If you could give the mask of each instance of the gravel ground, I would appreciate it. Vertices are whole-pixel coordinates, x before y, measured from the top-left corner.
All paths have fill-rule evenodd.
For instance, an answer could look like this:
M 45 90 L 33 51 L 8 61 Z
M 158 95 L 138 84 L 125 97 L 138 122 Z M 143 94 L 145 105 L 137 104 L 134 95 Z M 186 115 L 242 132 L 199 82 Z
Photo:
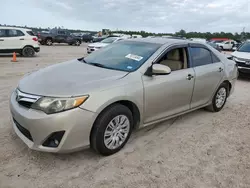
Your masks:
M 139 188 L 150 187 L 155 188 L 159 187 L 180 188 L 250 188 L 250 118 L 249 114 L 250 108 L 250 79 L 241 79 L 237 81 L 235 91 L 222 111 L 218 113 L 212 113 L 200 110 L 179 117 L 135 132 L 125 148 L 118 153 L 108 157 L 102 157 L 91 151 L 90 149 L 76 153 L 59 155 L 39 152 L 29 150 L 26 146 L 15 134 L 11 126 L 8 100 L 11 90 L 17 85 L 18 81 L 25 73 L 56 63 L 82 56 L 86 53 L 86 45 L 84 44 L 79 47 L 59 45 L 50 47 L 42 46 L 39 54 L 33 58 L 25 58 L 17 57 L 20 62 L 14 63 L 10 62 L 11 56 L 0 56 L 0 131 L 0 188 L 67 188 L 88 188 L 103 187 L 108 188 L 117 187 Z

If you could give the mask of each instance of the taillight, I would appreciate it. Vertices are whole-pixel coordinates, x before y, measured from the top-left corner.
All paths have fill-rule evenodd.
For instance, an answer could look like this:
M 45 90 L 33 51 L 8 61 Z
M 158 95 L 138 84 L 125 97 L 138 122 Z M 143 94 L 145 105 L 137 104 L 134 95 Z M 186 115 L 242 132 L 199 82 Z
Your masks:
M 38 41 L 37 37 L 33 37 L 32 40 L 37 41 Z

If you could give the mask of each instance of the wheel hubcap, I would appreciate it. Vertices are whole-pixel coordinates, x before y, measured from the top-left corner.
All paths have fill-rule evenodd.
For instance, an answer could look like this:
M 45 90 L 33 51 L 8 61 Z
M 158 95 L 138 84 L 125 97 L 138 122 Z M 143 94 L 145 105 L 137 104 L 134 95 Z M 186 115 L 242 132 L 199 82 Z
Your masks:
M 130 130 L 130 123 L 128 118 L 124 115 L 118 115 L 110 121 L 104 133 L 104 142 L 105 146 L 109 149 L 115 149 L 122 145 L 126 139 Z
M 24 49 L 24 55 L 27 56 L 33 56 L 34 54 L 34 52 L 32 48 L 28 48 Z
M 216 106 L 217 108 L 221 108 L 224 104 L 226 99 L 227 91 L 226 93 L 226 88 L 220 88 L 218 92 L 217 91 L 216 100 L 215 99 Z
M 51 39 L 50 41 L 49 39 L 47 42 L 48 45 L 51 45 L 52 43 Z

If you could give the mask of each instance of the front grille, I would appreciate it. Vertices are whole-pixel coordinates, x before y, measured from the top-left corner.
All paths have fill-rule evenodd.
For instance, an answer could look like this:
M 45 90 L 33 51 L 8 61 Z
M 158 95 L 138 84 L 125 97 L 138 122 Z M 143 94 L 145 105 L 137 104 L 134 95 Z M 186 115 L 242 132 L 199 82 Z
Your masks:
M 13 118 L 13 120 L 16 126 L 21 133 L 30 140 L 33 141 L 33 139 L 30 133 L 27 129 L 22 126 Z
M 31 107 L 33 103 L 32 102 L 22 101 L 17 102 L 22 106 L 23 106 L 27 108 L 31 108 Z
M 236 62 L 238 66 L 250 68 L 250 65 L 244 64 L 246 63 L 238 62 L 236 60 Z

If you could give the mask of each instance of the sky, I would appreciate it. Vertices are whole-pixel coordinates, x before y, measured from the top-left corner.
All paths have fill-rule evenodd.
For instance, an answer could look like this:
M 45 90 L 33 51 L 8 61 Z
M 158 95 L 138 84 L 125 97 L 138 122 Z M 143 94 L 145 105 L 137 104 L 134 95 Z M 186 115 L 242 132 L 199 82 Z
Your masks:
M 244 26 L 247 33 L 250 32 L 250 0 L 161 0 L 74 0 L 0 0 L 0 23 L 3 24 L 42 27 L 50 28 L 62 26 L 66 28 L 99 31 L 104 28 L 115 30 L 127 30 L 144 31 L 160 33 L 172 33 L 183 29 L 187 31 L 208 32 L 242 32 Z

